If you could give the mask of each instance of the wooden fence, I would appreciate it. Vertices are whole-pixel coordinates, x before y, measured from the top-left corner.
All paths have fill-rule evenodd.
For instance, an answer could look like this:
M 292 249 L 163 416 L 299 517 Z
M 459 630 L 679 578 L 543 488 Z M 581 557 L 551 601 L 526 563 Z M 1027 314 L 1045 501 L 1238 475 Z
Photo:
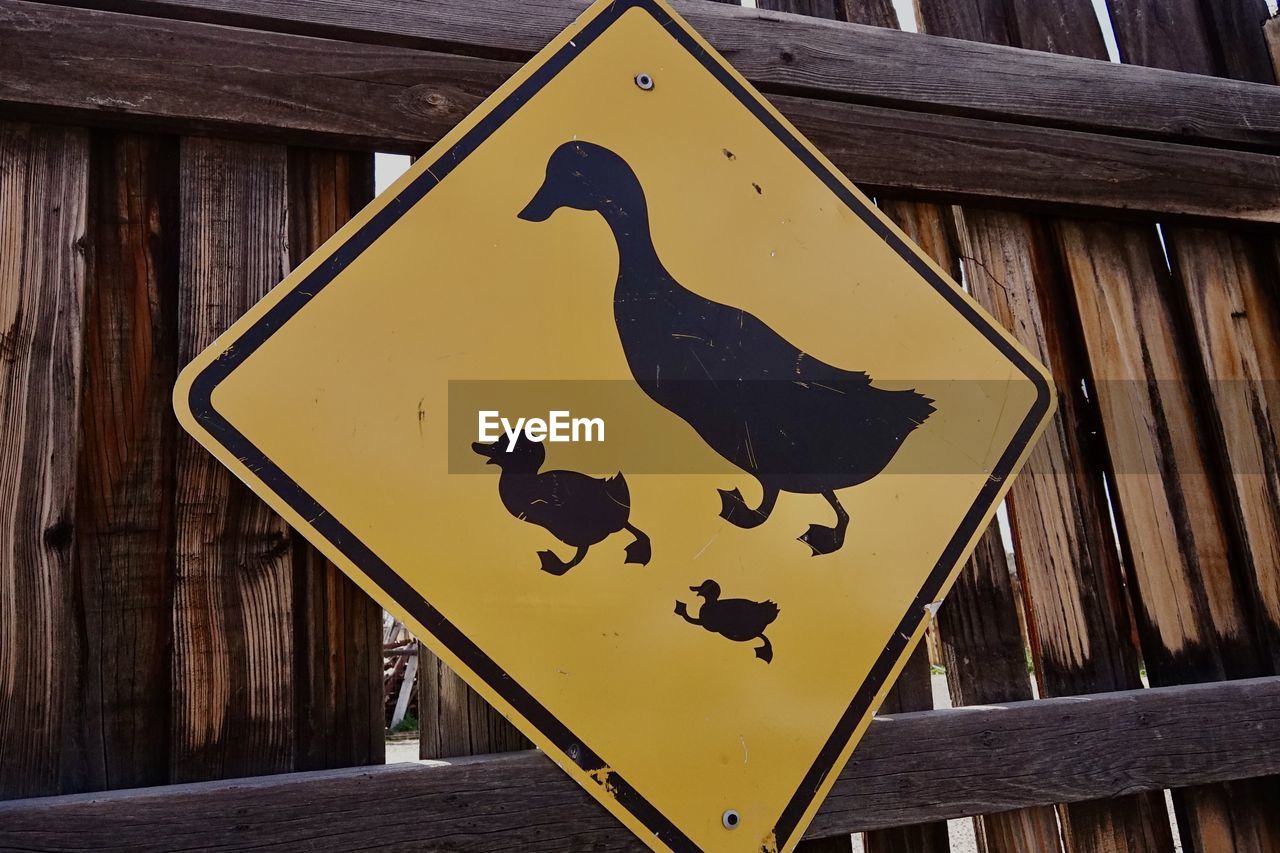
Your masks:
M 394 846 L 457 850 L 633 849 L 626 831 L 535 752 L 454 760 L 453 756 L 523 749 L 528 744 L 429 654 L 419 661 L 423 757 L 452 759 L 383 768 L 381 611 L 177 429 L 167 401 L 177 370 L 372 196 L 372 151 L 421 152 L 584 8 L 585 0 L 0 0 L 0 800 L 0 848 L 145 850 Z M 1123 64 L 1110 63 L 1091 0 L 915 0 L 923 34 L 900 33 L 890 0 L 758 0 L 759 9 L 688 0 L 679 9 L 928 252 L 1051 368 L 1060 385 L 1060 412 L 1008 499 L 1020 588 L 1015 591 L 999 533 L 989 530 L 939 617 L 953 711 L 932 711 L 927 660 L 915 657 L 807 835 L 811 850 L 849 850 L 848 833 L 865 830 L 868 851 L 945 851 L 945 819 L 972 816 L 984 851 L 1171 851 L 1167 788 L 1185 851 L 1280 851 L 1280 546 L 1280 97 L 1264 0 L 1107 0 Z

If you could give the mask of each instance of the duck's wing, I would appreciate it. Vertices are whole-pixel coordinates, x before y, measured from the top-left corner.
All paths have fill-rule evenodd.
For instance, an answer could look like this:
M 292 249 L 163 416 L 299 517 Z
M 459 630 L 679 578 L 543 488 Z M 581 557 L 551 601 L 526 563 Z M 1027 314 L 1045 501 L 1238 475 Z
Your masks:
M 555 470 L 538 475 L 531 493 L 525 519 L 547 529 L 563 541 L 572 544 L 598 541 L 621 528 L 629 518 L 629 501 L 625 481 L 618 477 L 604 480 L 573 471 Z M 620 484 L 622 501 L 617 500 Z
M 717 614 L 724 622 L 738 633 L 753 637 L 756 632 L 761 631 L 776 619 L 780 611 L 778 605 L 770 600 L 757 602 L 745 599 L 722 599 L 716 603 Z

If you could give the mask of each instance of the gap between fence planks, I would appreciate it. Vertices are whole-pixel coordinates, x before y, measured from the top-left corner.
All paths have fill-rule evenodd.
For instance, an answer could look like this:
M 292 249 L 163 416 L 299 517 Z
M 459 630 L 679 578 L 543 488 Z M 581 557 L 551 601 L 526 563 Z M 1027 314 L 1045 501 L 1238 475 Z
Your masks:
M 440 138 L 518 67 L 512 62 L 94 11 L 13 0 L 0 0 L 0 39 L 10 48 L 0 54 L 0 104 L 9 112 L 75 121 L 175 128 L 315 145 L 416 152 Z M 931 113 L 776 95 L 772 100 L 836 165 L 866 189 L 891 187 L 959 199 L 981 196 L 1041 205 L 1061 204 L 1268 222 L 1280 222 L 1280 157 Z
M 1059 801 L 1070 802 L 1280 771 L 1280 677 L 878 717 L 822 807 L 807 836 L 818 837 Z M 0 847 L 37 851 L 82 849 L 89 844 L 102 851 L 275 850 L 431 847 L 456 851 L 640 850 L 629 832 L 540 753 L 527 752 L 505 756 L 328 771 L 150 789 L 0 803 Z
M 722 4 L 676 0 L 677 10 L 746 76 L 765 92 L 813 95 L 823 99 L 880 104 L 930 112 L 998 118 L 1021 123 L 1084 129 L 1113 134 L 1280 149 L 1280 94 L 1266 87 L 1072 58 L 1014 48 L 897 31 Z M 351 41 L 523 61 L 546 44 L 588 6 L 588 0 L 521 0 L 519 17 L 513 18 L 508 0 L 383 0 L 375 5 L 352 0 L 52 0 L 59 5 L 81 6 Z

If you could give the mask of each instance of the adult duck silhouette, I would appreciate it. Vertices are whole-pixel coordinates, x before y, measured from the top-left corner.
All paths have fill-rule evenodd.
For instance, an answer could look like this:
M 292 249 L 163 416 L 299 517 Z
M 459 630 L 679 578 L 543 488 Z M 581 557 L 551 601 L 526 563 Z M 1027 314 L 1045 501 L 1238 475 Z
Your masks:
M 718 454 L 757 478 L 764 494 L 758 507 L 749 507 L 738 489 L 720 491 L 722 517 L 741 528 L 754 528 L 768 519 L 780 492 L 822 494 L 837 515 L 834 528 L 812 524 L 801 538 L 815 555 L 832 553 L 843 545 L 849 519 L 835 491 L 865 482 L 883 471 L 907 438 L 934 410 L 932 400 L 914 391 L 876 388 L 867 373 L 836 368 L 799 349 L 749 312 L 706 299 L 676 280 L 664 267 L 652 242 L 645 195 L 640 181 L 626 161 L 611 150 L 589 142 L 575 141 L 562 144 L 549 158 L 544 183 L 518 217 L 540 223 L 562 208 L 599 212 L 613 233 L 619 253 L 619 270 L 614 292 L 614 315 L 624 354 L 635 380 L 650 398 L 688 423 Z
M 516 518 L 542 527 L 562 542 L 577 549 L 567 563 L 550 550 L 538 551 L 542 570 L 557 576 L 563 575 L 582 561 L 591 546 L 622 530 L 628 531 L 635 539 L 625 547 L 626 563 L 647 564 L 652 556 L 649 537 L 629 522 L 630 502 L 628 485 L 621 473 L 607 479 L 594 478 L 578 472 L 561 470 L 539 472 L 546 456 L 543 444 L 528 439 L 521 433 L 509 451 L 503 439 L 492 444 L 472 443 L 472 450 L 501 469 L 498 487 L 499 497 L 507 511 Z
M 765 629 L 775 621 L 780 611 L 776 603 L 769 601 L 758 602 L 745 599 L 720 599 L 721 588 L 717 582 L 707 579 L 701 585 L 689 588 L 703 599 L 697 617 L 690 616 L 685 603 L 677 600 L 674 612 L 688 622 L 737 642 L 748 642 L 759 638 L 764 644 L 755 648 L 755 656 L 767 663 L 773 660 L 773 649 L 770 641 L 764 634 Z

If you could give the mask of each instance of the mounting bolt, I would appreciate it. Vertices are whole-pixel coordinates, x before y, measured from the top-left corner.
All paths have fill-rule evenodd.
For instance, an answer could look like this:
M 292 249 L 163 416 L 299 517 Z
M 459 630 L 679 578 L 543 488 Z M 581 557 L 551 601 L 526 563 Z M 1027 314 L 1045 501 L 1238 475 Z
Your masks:
M 737 810 L 729 809 L 722 814 L 722 823 L 725 828 L 729 830 L 735 829 L 739 826 L 741 819 Z
M 636 84 L 641 90 L 648 91 L 652 90 L 654 87 L 654 81 L 652 76 L 648 73 L 640 72 L 634 79 Z

